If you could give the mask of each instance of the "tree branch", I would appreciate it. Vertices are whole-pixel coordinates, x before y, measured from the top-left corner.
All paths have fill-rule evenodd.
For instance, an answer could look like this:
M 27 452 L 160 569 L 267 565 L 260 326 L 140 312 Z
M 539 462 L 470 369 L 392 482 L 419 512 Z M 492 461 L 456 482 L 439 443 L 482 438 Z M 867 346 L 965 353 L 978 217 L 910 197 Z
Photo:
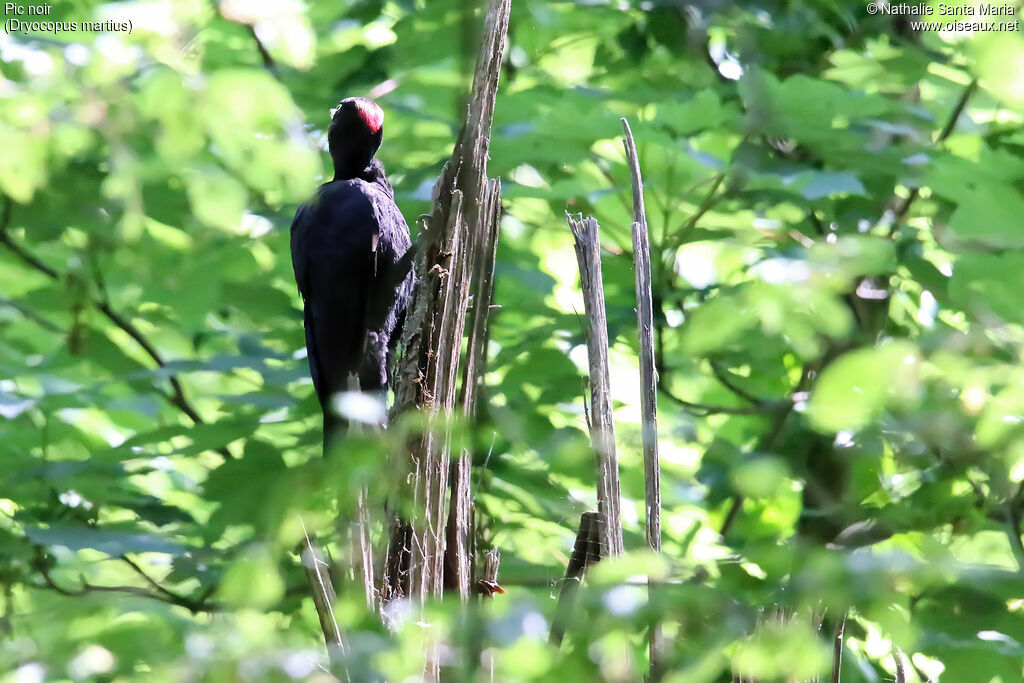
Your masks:
M 63 587 L 55 581 L 47 564 L 47 558 L 42 548 L 34 545 L 37 555 L 33 565 L 43 579 L 45 585 L 36 587 L 45 587 L 67 597 L 80 597 L 93 593 L 122 593 L 150 599 L 183 607 L 194 613 L 216 611 L 219 607 L 205 600 L 211 593 L 207 592 L 197 600 L 178 595 L 162 587 L 133 562 L 124 556 L 120 557 L 150 585 L 155 589 L 151 591 L 139 586 L 123 585 L 91 585 L 84 577 L 80 577 L 80 587 L 76 588 Z
M 939 134 L 934 142 L 936 146 L 945 141 L 953 132 L 960 117 L 965 110 L 971 98 L 977 90 L 979 85 L 977 79 L 972 79 L 962 93 Z M 911 189 L 908 195 L 899 208 L 894 211 L 892 224 L 890 232 L 905 219 L 912 204 L 919 195 L 919 188 L 915 187 Z
M 772 450 L 781 435 L 788 419 L 793 413 L 795 403 L 794 394 L 803 391 L 812 374 L 812 365 L 806 365 L 801 373 L 801 377 L 793 391 L 791 397 L 784 405 L 779 408 L 779 412 L 769 431 L 765 434 L 756 446 L 755 451 L 767 451 Z M 720 536 L 724 539 L 727 535 L 741 511 L 744 500 L 744 495 L 736 494 L 733 499 L 719 532 Z
M 575 601 L 575 596 L 588 567 L 602 559 L 604 554 L 605 519 L 600 511 L 587 511 L 582 513 L 579 526 L 565 576 L 561 583 L 553 620 L 549 633 L 549 643 L 557 648 L 561 645 Z
M 752 406 L 741 406 L 737 407 L 714 405 L 688 401 L 673 394 L 662 385 L 659 390 L 673 402 L 698 416 L 705 416 L 715 414 L 750 415 L 756 415 L 770 413 L 793 403 L 789 398 L 766 402 L 762 402 Z
M 305 527 L 304 521 L 299 519 L 304 535 L 300 551 L 301 561 L 305 570 L 327 650 L 332 671 L 336 674 L 344 676 L 344 680 L 349 680 L 347 671 L 344 667 L 344 659 L 346 648 L 341 629 L 334 611 L 334 604 L 336 600 L 336 594 L 327 564 L 316 544 L 316 539 Z
M 62 281 L 62 275 L 13 239 L 8 231 L 13 203 L 8 197 L 4 197 L 4 206 L 0 220 L 0 243 L 25 264 L 55 281 Z M 94 302 L 95 306 L 112 324 L 126 333 L 151 359 L 160 368 L 166 367 L 166 362 L 154 346 L 134 324 L 112 308 L 105 296 L 101 300 Z M 167 376 L 171 389 L 171 394 L 158 391 L 168 402 L 182 412 L 195 424 L 205 424 L 202 418 L 186 397 L 183 387 L 177 374 L 172 373 Z M 226 448 L 220 448 L 216 451 L 227 458 L 234 457 Z
M 276 75 L 277 66 L 275 61 L 265 46 L 257 35 L 254 25 L 250 24 L 246 24 L 249 33 L 255 44 L 264 67 L 269 71 Z
M 727 389 L 742 399 L 756 405 L 762 405 L 767 402 L 751 394 L 734 383 L 728 373 L 723 369 L 713 360 L 709 360 L 709 364 L 716 379 Z
M 687 232 L 694 227 L 701 218 L 714 206 L 718 199 L 715 195 L 727 175 L 723 172 L 716 175 L 708 191 L 702 200 L 694 214 L 675 232 L 676 238 L 672 240 L 666 240 L 668 253 L 673 254 L 682 244 Z
M 206 598 L 210 592 L 209 590 L 197 600 L 184 596 L 178 594 L 168 589 L 159 583 L 148 574 L 135 562 L 123 554 L 120 559 L 124 562 L 138 575 L 158 593 L 166 597 L 166 602 L 184 607 L 195 613 L 203 611 L 210 611 L 214 607 L 206 602 Z

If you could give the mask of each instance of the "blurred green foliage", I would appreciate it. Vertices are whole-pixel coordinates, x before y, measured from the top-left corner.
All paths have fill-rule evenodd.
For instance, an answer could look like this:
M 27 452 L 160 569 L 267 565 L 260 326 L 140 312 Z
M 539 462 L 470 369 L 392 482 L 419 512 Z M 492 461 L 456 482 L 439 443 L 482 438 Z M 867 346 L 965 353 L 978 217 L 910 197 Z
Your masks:
M 767 680 L 808 678 L 830 667 L 832 630 L 847 613 L 843 681 L 892 680 L 897 647 L 906 654 L 908 679 L 1010 683 L 1024 674 L 1024 429 L 1024 322 L 1017 280 L 1024 266 L 1023 42 L 1019 33 L 915 33 L 906 17 L 867 13 L 863 1 L 515 3 L 491 150 L 490 174 L 502 177 L 505 206 L 486 402 L 473 435 L 481 542 L 501 547 L 504 595 L 464 622 L 454 605 L 436 605 L 427 630 L 410 614 L 392 634 L 364 609 L 359 589 L 342 589 L 337 614 L 351 640 L 355 680 L 417 676 L 428 640 L 445 641 L 449 665 L 466 679 L 531 680 L 637 680 L 645 669 L 645 629 L 653 617 L 664 621 L 668 681 L 728 681 L 732 672 Z M 386 439 L 355 439 L 329 463 L 319 457 L 319 414 L 304 360 L 301 318 L 288 255 L 288 226 L 295 208 L 325 176 L 324 137 L 330 107 L 344 95 L 373 95 L 387 111 L 383 157 L 409 222 L 429 208 L 430 188 L 453 144 L 475 52 L 478 9 L 470 2 L 163 2 L 52 2 L 52 20 L 132 19 L 129 33 L 0 34 L 0 680 L 291 680 L 327 675 L 319 627 L 294 550 L 304 524 L 330 539 L 334 516 L 350 517 L 359 483 L 380 501 L 387 491 Z M 592 213 L 601 221 L 628 549 L 637 553 L 592 573 L 560 652 L 545 643 L 579 513 L 594 506 L 593 469 L 583 410 L 586 359 L 576 265 L 563 211 Z M 665 556 L 643 553 L 643 500 L 628 174 L 620 144 L 619 116 L 629 117 L 638 142 L 652 233 L 659 373 Z M 649 603 L 638 574 L 663 580 Z

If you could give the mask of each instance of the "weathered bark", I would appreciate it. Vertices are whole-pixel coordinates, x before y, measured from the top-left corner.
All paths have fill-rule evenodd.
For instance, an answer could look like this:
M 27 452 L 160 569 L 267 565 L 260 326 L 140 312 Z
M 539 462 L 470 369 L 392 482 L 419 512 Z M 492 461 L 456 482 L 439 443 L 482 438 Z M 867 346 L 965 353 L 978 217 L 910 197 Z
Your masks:
M 494 282 L 493 278 L 500 216 L 500 181 L 490 180 L 480 205 L 479 232 L 471 236 L 472 252 L 475 257 L 473 277 L 473 308 L 460 396 L 463 417 L 468 423 L 475 419 L 479 385 L 483 379 L 486 367 L 486 347 Z M 452 575 L 452 583 L 463 601 L 467 600 L 472 592 L 473 534 L 472 494 L 471 490 L 472 452 L 468 445 L 463 445 L 453 468 L 451 509 L 448 528 L 447 569 Z
M 397 370 L 394 414 L 403 420 L 416 415 L 422 431 L 409 440 L 406 488 L 400 494 L 408 504 L 401 507 L 412 515 L 410 528 L 396 522 L 382 589 L 382 602 L 399 595 L 416 596 L 422 601 L 443 591 L 452 417 L 455 411 L 457 379 L 470 283 L 476 260 L 473 248 L 494 212 L 485 209 L 486 170 L 492 120 L 508 24 L 510 0 L 492 0 L 488 8 L 466 121 L 452 155 L 435 187 L 435 202 L 415 264 L 419 279 L 403 335 L 405 354 Z M 467 506 L 468 476 L 462 476 L 458 505 Z M 460 593 L 468 597 L 468 571 L 461 570 Z M 458 565 L 468 567 L 468 558 L 459 558 Z M 468 553 L 468 543 L 463 542 L 462 551 Z
M 620 556 L 624 551 L 620 509 L 620 489 L 618 464 L 616 452 L 609 369 L 609 343 L 600 256 L 599 227 L 594 218 L 574 218 L 567 214 L 567 219 L 572 232 L 581 278 L 587 323 L 587 339 L 591 396 L 591 439 L 596 455 L 598 506 L 604 520 L 604 544 L 608 556 Z
M 660 468 L 657 432 L 657 381 L 654 356 L 652 289 L 652 277 L 648 229 L 644 204 L 641 171 L 639 166 L 635 144 L 627 120 L 622 118 L 625 135 L 624 144 L 631 172 L 634 215 L 632 230 L 636 290 L 641 391 L 642 439 L 644 461 L 646 504 L 646 535 L 649 546 L 656 551 L 661 551 L 661 523 Z
M 498 584 L 498 576 L 500 565 L 500 550 L 497 548 L 491 548 L 484 553 L 484 557 L 485 561 L 483 570 L 481 573 L 480 580 L 491 584 Z M 493 594 L 489 590 L 481 593 L 489 596 Z
M 643 194 L 643 185 L 636 147 L 628 121 L 623 117 L 622 122 L 625 135 L 623 142 L 631 173 L 634 216 L 632 226 L 632 235 L 637 306 L 638 342 L 641 390 L 642 442 L 645 479 L 645 505 L 646 535 L 649 547 L 655 552 L 661 553 L 661 524 L 660 468 L 657 431 L 657 385 L 654 338 L 654 322 L 652 300 L 652 275 L 648 229 Z M 660 654 L 663 650 L 661 628 L 656 620 L 649 627 L 649 652 L 651 678 L 658 678 Z M 654 601 L 654 585 L 649 581 L 649 600 Z

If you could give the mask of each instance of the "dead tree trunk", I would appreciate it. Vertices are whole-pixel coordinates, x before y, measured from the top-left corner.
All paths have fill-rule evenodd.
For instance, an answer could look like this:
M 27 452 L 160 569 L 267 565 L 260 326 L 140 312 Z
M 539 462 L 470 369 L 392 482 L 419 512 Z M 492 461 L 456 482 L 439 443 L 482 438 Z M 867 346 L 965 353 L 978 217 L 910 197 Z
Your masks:
M 474 250 L 494 228 L 496 198 L 488 202 L 486 169 L 493 113 L 508 25 L 510 0 L 492 0 L 488 6 L 466 121 L 453 152 L 436 185 L 434 210 L 427 224 L 415 265 L 419 280 L 403 334 L 405 353 L 397 370 L 394 424 L 416 416 L 420 429 L 408 442 L 405 489 L 398 494 L 407 504 L 400 507 L 412 517 L 405 523 L 395 523 L 382 590 L 382 602 L 400 595 L 416 596 L 422 601 L 441 594 L 443 587 L 452 418 L 456 404 L 456 389 L 470 284 L 476 261 Z M 468 477 L 464 477 L 455 504 L 468 509 Z M 460 580 L 460 593 L 468 597 L 468 569 Z M 457 560 L 460 567 L 469 567 L 468 555 Z M 401 558 L 409 561 L 409 571 L 404 573 Z M 462 552 L 468 553 L 468 542 L 462 542 Z

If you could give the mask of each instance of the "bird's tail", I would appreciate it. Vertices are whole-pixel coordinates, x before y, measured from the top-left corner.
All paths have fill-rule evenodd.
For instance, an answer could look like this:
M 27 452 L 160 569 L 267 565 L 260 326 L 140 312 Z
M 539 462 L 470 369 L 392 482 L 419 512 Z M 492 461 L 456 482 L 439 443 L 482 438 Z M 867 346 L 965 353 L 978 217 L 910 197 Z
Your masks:
M 326 457 L 337 444 L 346 434 L 348 430 L 348 420 L 329 408 L 323 409 L 323 455 Z

